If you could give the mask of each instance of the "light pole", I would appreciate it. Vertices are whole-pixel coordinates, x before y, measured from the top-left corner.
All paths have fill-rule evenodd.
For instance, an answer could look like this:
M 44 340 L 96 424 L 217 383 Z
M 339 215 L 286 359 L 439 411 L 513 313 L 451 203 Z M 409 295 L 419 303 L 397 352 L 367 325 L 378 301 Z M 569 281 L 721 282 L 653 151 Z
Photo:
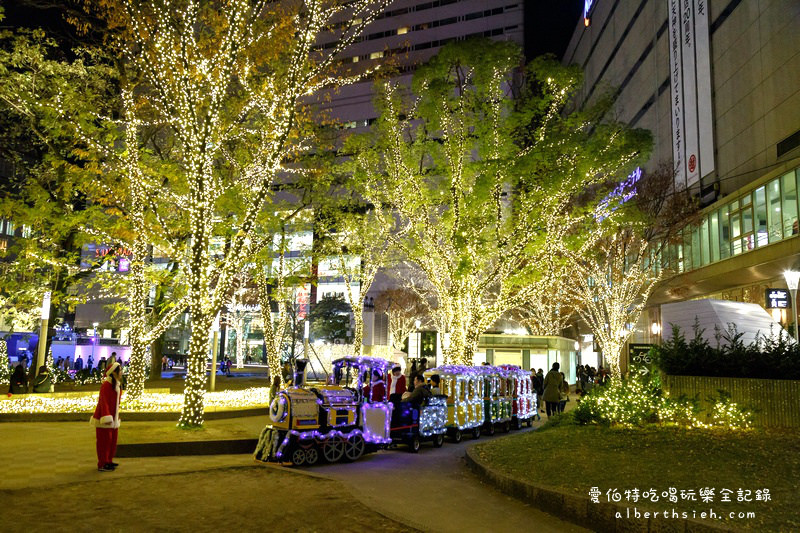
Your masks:
M 97 344 L 98 340 L 98 336 L 97 331 L 99 326 L 99 322 L 94 322 L 93 325 L 93 334 L 94 338 L 93 341 L 91 359 L 92 357 L 92 363 L 94 366 L 95 360 L 95 348 Z
M 800 342 L 798 335 L 798 315 L 796 294 L 797 296 L 798 283 L 800 280 L 800 271 L 788 270 L 784 272 L 784 277 L 791 294 L 792 300 L 791 304 L 792 306 L 794 318 L 794 327 L 795 333 L 794 337 L 796 342 Z
M 51 297 L 51 291 L 46 291 L 43 297 L 41 312 L 41 322 L 39 336 L 39 340 L 37 348 L 37 356 L 34 365 L 34 376 L 38 375 L 39 368 L 45 364 L 47 333 L 49 320 Z
M 416 358 L 419 360 L 421 357 L 421 332 L 420 330 L 421 326 L 421 322 L 418 318 L 415 323 L 417 342 Z
M 215 389 L 216 367 L 219 342 L 220 318 L 220 314 L 218 312 L 212 325 L 212 330 L 213 334 L 212 339 L 212 350 L 210 376 L 210 386 L 209 390 L 214 393 Z

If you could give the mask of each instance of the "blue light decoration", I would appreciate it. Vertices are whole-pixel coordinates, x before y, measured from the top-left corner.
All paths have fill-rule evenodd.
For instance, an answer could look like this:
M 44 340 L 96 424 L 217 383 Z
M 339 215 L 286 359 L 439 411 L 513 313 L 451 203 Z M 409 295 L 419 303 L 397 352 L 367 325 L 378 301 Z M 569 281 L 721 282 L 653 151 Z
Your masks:
M 593 9 L 595 4 L 595 0 L 584 0 L 584 6 L 583 15 L 585 28 L 589 26 L 591 22 L 590 15 Z
M 429 399 L 427 404 L 421 408 L 419 424 L 419 432 L 421 436 L 426 437 L 445 433 L 447 420 L 447 402 L 445 397 L 434 396 Z
M 634 197 L 637 193 L 636 185 L 641 179 L 643 172 L 641 167 L 636 167 L 636 169 L 623 181 L 616 186 L 598 205 L 595 211 L 595 218 L 597 222 L 601 222 L 625 203 Z

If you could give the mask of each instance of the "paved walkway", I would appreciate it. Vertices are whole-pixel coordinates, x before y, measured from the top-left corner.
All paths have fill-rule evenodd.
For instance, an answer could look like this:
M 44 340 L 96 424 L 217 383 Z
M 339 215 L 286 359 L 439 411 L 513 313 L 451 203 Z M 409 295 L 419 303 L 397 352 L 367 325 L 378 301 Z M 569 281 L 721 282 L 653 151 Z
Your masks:
M 342 482 L 362 504 L 386 516 L 425 531 L 501 531 L 534 530 L 538 532 L 568 532 L 585 530 L 522 503 L 482 483 L 467 468 L 463 459 L 466 447 L 491 438 L 484 436 L 476 442 L 466 437 L 461 444 L 447 443 L 439 450 L 426 443 L 418 454 L 407 453 L 402 447 L 366 456 L 356 463 L 324 465 L 293 471 L 315 477 L 322 477 Z M 0 423 L 0 457 L 5 458 L 4 476 L 0 476 L 0 490 L 31 488 L 52 488 L 56 486 L 114 478 L 132 478 L 201 471 L 230 467 L 286 469 L 254 462 L 249 455 L 226 455 L 121 459 L 119 469 L 112 473 L 100 473 L 95 470 L 94 431 L 87 423 Z M 120 442 L 135 442 L 181 440 L 205 440 L 224 438 L 256 437 L 266 421 L 266 417 L 208 421 L 206 431 L 190 432 L 175 430 L 172 422 L 124 422 L 120 432 Z

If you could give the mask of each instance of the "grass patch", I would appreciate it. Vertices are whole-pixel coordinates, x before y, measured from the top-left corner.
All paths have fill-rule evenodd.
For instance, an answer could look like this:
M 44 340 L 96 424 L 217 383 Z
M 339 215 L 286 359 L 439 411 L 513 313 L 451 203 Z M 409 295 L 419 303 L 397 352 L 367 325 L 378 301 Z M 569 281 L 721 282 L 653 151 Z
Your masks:
M 710 508 L 725 517 L 719 522 L 731 527 L 756 531 L 800 531 L 800 496 L 796 489 L 800 472 L 800 433 L 796 431 L 761 430 L 733 431 L 651 426 L 631 429 L 592 425 L 582 426 L 570 424 L 567 414 L 562 421 L 548 424 L 539 430 L 478 445 L 476 451 L 479 457 L 493 468 L 518 479 L 588 497 L 591 487 L 598 487 L 602 493 L 600 501 L 606 501 L 606 490 L 617 489 L 622 496 L 621 505 L 656 511 L 672 510 L 701 512 Z M 672 486 L 679 492 L 677 504 L 661 497 L 658 503 L 626 501 L 625 489 L 668 491 Z M 704 503 L 698 492 L 705 487 L 716 489 L 713 503 Z M 738 489 L 751 490 L 751 502 L 737 502 Z M 771 501 L 756 501 L 756 489 L 769 489 Z M 680 490 L 694 490 L 698 501 L 680 500 Z M 755 518 L 728 518 L 728 512 L 755 512 Z M 721 502 L 721 489 L 732 489 L 731 503 Z

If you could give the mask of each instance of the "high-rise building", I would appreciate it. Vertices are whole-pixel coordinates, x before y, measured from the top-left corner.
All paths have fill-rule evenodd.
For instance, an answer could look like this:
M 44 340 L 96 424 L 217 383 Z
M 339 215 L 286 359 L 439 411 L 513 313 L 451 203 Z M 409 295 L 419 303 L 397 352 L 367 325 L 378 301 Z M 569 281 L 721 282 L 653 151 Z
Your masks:
M 355 72 L 363 72 L 379 63 L 390 63 L 399 81 L 408 83 L 415 67 L 433 57 L 445 43 L 477 36 L 516 42 L 522 47 L 524 38 L 523 26 L 524 0 L 396 0 L 378 19 L 368 26 L 358 42 L 351 46 L 340 59 L 343 66 L 349 67 Z M 329 117 L 337 121 L 342 128 L 359 130 L 368 127 L 377 116 L 373 106 L 373 81 L 367 80 L 343 88 L 331 94 L 331 100 L 323 106 Z M 331 49 L 336 43 L 336 37 L 332 34 L 320 40 L 317 46 L 322 50 Z
M 586 78 L 577 104 L 582 106 L 610 90 L 617 96 L 613 115 L 632 126 L 652 130 L 655 143 L 648 169 L 663 162 L 674 164 L 676 184 L 691 188 L 703 206 L 701 224 L 685 228 L 684 243 L 669 250 L 668 260 L 677 274 L 655 293 L 632 342 L 648 341 L 651 323 L 660 321 L 658 304 L 705 297 L 755 303 L 767 307 L 784 326 L 793 319 L 784 310 L 771 310 L 766 289 L 786 287 L 782 271 L 800 267 L 800 242 L 798 192 L 800 181 L 800 3 L 795 0 L 750 1 L 734 0 L 595 0 L 586 2 L 587 13 L 579 19 L 562 62 L 582 66 Z

